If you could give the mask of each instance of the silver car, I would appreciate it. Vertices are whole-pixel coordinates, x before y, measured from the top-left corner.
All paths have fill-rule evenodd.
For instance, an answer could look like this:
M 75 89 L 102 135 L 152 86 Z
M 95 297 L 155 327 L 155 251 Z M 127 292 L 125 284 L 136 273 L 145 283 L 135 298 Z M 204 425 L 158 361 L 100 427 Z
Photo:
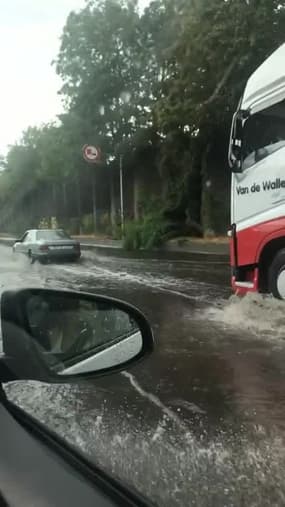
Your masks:
M 22 238 L 16 240 L 13 246 L 13 253 L 21 253 L 27 255 L 31 260 L 31 262 L 38 260 L 43 263 L 54 260 L 56 261 L 63 260 L 78 261 L 81 255 L 80 243 L 72 238 L 62 229 L 33 229 L 25 232 Z

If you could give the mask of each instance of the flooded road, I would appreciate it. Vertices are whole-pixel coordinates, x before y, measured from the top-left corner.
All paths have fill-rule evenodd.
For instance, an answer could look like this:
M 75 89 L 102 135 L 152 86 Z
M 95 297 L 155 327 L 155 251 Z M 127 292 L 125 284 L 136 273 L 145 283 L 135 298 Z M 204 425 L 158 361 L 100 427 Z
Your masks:
M 81 265 L 29 265 L 25 259 L 14 261 L 8 248 L 0 246 L 0 289 L 24 286 L 43 286 L 84 290 L 115 296 L 133 303 L 142 309 L 152 324 L 156 340 L 156 350 L 150 358 L 129 371 L 82 385 L 49 386 L 33 382 L 14 383 L 6 387 L 9 397 L 89 455 L 97 463 L 116 476 L 132 485 L 160 506 L 285 506 L 285 339 L 284 305 L 270 298 L 263 299 L 256 295 L 239 300 L 232 297 L 229 288 L 229 268 L 220 256 L 195 256 L 147 254 L 139 258 L 86 253 Z

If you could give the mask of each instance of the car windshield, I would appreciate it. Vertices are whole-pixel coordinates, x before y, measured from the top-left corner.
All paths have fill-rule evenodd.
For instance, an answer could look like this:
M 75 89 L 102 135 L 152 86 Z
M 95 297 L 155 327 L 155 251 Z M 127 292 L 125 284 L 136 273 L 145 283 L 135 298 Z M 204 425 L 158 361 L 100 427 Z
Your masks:
M 285 0 L 2 0 L 0 18 L 0 115 L 0 293 L 17 288 L 41 287 L 109 296 L 136 305 L 148 318 L 155 335 L 155 351 L 133 367 L 99 378 L 54 385 L 35 381 L 10 382 L 4 387 L 8 397 L 86 455 L 90 461 L 160 507 L 274 507 L 285 505 L 285 58 Z M 93 333 L 93 320 L 82 334 L 87 359 L 89 352 L 102 345 L 108 332 Z M 62 336 L 84 324 L 71 309 L 60 322 L 68 322 Z M 66 359 L 76 362 L 78 350 Z M 228 153 L 233 167 L 228 168 Z
M 36 232 L 36 239 L 39 240 L 43 240 L 50 241 L 66 239 L 70 239 L 70 238 L 65 231 L 61 230 L 41 230 Z

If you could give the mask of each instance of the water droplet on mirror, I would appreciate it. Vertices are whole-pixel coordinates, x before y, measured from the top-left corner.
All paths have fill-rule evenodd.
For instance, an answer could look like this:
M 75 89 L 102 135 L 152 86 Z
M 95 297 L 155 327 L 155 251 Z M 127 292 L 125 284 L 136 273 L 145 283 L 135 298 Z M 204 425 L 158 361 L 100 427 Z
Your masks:
M 99 108 L 99 112 L 101 116 L 102 114 L 102 117 L 105 113 L 105 109 L 104 105 L 101 105 Z

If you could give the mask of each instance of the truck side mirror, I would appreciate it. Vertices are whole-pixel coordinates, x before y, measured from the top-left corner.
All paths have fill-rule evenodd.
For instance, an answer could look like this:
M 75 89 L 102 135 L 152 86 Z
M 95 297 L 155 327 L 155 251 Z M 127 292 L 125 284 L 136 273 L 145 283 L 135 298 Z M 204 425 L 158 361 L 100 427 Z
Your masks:
M 239 142 L 233 139 L 233 143 L 230 152 L 230 159 L 229 157 L 230 163 L 230 167 L 233 173 L 238 173 L 242 172 L 242 151 L 241 146 Z
M 233 173 L 241 173 L 242 171 L 242 164 L 240 160 L 237 160 L 232 164 L 231 169 Z
M 229 155 L 229 164 L 231 169 L 233 173 L 238 173 L 242 172 L 242 149 L 243 127 L 243 116 L 241 111 L 239 111 L 234 115 L 232 123 L 230 141 L 229 152 L 228 157 Z

